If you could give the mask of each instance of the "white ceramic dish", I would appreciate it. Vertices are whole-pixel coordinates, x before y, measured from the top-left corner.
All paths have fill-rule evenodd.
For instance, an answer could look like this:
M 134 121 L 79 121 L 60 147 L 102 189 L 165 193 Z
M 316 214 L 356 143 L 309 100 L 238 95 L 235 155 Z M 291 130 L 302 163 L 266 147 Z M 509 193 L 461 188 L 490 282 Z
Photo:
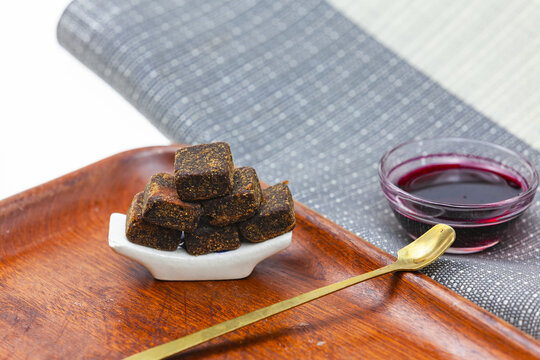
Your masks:
M 249 276 L 257 264 L 268 257 L 288 247 L 292 239 L 292 231 L 260 243 L 243 243 L 238 249 L 230 251 L 197 256 L 189 255 L 182 247 L 172 252 L 159 250 L 131 243 L 125 236 L 125 227 L 126 215 L 118 213 L 113 213 L 110 218 L 109 233 L 109 246 L 118 253 L 136 261 L 147 268 L 154 278 L 161 280 L 183 281 L 240 279 Z

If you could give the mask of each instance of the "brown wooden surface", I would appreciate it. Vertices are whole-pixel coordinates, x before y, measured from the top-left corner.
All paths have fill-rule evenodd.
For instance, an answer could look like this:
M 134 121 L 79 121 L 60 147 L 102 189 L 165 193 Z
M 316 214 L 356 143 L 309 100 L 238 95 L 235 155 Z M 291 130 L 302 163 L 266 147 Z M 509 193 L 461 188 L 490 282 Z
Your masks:
M 107 242 L 109 215 L 113 212 L 125 212 L 133 195 L 143 188 L 150 175 L 158 171 L 171 171 L 175 146 L 138 149 L 122 153 L 0 202 L 0 358 L 64 358 L 119 358 L 177 338 L 255 309 L 390 263 L 394 258 L 300 204 L 296 206 L 298 224 L 294 232 L 292 245 L 286 250 L 262 262 L 247 279 L 233 281 L 175 282 L 155 281 L 142 266 L 113 252 Z M 489 358 L 540 358 L 540 345 L 537 341 L 421 274 L 402 273 L 374 279 L 249 326 L 187 351 L 182 358 L 361 358 L 384 359 L 407 358 L 423 359 L 446 358 L 484 359 Z

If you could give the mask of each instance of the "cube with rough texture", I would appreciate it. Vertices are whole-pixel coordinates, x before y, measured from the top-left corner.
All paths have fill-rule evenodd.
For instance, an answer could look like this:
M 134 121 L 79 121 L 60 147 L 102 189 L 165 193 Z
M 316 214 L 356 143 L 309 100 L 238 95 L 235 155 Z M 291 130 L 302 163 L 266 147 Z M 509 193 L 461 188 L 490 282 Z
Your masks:
M 231 191 L 233 184 L 233 172 L 234 168 L 231 151 L 228 144 L 223 142 L 217 142 L 215 143 L 198 145 L 181 148 L 176 151 L 174 168 L 177 193 L 180 198 L 185 201 L 205 200 L 226 195 Z
M 192 255 L 202 255 L 214 252 L 232 250 L 239 248 L 241 243 L 236 225 L 232 225 L 224 227 L 215 227 L 211 225 L 205 217 L 203 217 L 197 229 L 191 232 L 184 232 L 184 245 L 187 252 Z
M 239 231 L 243 238 L 250 242 L 259 242 L 279 236 L 292 230 L 296 224 L 294 210 L 294 205 L 291 193 L 288 187 L 285 183 L 280 183 L 263 190 L 264 201 L 261 206 L 257 214 L 243 222 L 238 224 Z
M 233 187 L 230 194 L 225 196 L 201 202 L 205 214 L 209 219 L 210 224 L 217 226 L 224 226 L 248 219 L 256 213 L 260 206 L 262 199 L 262 192 L 256 172 L 252 167 L 243 167 L 234 170 Z
M 190 231 L 196 228 L 203 211 L 201 204 L 195 204 L 182 201 L 178 196 L 176 189 L 173 175 L 166 173 L 159 173 L 152 176 L 145 189 L 143 203 L 143 218 L 147 221 L 161 226 L 183 231 Z
M 162 250 L 172 251 L 176 250 L 181 240 L 182 232 L 177 230 L 172 229 L 159 226 L 148 222 L 143 219 L 142 208 L 143 210 L 143 200 L 144 194 L 141 192 L 136 194 L 127 212 L 126 221 L 126 236 L 132 243 L 157 249 Z

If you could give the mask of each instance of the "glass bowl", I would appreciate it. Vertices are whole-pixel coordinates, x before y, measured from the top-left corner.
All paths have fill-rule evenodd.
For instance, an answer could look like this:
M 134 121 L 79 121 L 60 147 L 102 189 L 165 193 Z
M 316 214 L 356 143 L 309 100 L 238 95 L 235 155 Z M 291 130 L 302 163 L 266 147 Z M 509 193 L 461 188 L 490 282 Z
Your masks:
M 533 165 L 520 154 L 495 144 L 476 140 L 459 138 L 435 138 L 408 142 L 395 147 L 383 156 L 379 165 L 379 177 L 382 190 L 399 222 L 412 238 L 418 237 L 435 224 L 442 223 L 452 226 L 456 231 L 456 240 L 448 252 L 463 254 L 481 251 L 494 245 L 503 240 L 508 231 L 512 229 L 511 225 L 532 203 L 539 181 L 538 174 Z M 519 185 L 521 189 L 519 194 L 496 202 L 460 203 L 450 200 L 429 200 L 406 191 L 400 182 L 414 173 L 419 173 L 431 167 L 444 168 L 473 168 L 498 175 Z

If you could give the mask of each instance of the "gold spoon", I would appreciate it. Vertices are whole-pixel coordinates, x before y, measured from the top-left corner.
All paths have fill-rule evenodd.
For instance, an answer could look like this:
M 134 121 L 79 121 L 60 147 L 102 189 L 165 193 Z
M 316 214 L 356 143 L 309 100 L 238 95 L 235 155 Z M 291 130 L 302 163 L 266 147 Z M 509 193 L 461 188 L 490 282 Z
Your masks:
M 439 224 L 434 226 L 424 234 L 413 242 L 398 251 L 398 259 L 393 263 L 373 271 L 326 286 L 257 310 L 172 341 L 155 347 L 131 356 L 126 359 L 161 359 L 178 353 L 189 348 L 250 324 L 324 296 L 372 278 L 395 271 L 418 270 L 430 264 L 438 258 L 448 249 L 455 239 L 455 232 L 450 226 Z

